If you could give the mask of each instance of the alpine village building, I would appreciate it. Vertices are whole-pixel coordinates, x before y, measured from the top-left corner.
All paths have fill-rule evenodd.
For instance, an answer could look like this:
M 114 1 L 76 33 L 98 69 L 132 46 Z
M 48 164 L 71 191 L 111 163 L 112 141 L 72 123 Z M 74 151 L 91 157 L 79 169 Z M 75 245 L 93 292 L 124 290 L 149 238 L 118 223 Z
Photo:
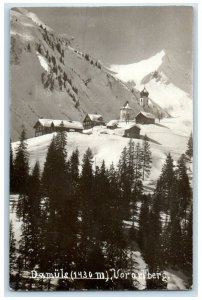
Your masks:
M 82 132 L 83 130 L 83 125 L 79 122 L 78 121 L 62 120 L 43 119 L 42 119 L 39 119 L 36 123 L 33 128 L 35 129 L 35 135 L 36 137 L 39 136 L 46 134 L 48 134 L 54 132 L 62 131 L 71 132 Z
M 124 129 L 124 133 L 123 135 L 124 137 L 133 138 L 139 139 L 140 137 L 140 130 L 141 130 L 139 126 L 133 123 L 134 124 L 128 124 Z
M 155 116 L 153 114 L 141 111 L 142 112 L 140 112 L 136 115 L 135 120 L 137 124 L 154 124 L 155 122 Z
M 121 107 L 120 112 L 120 120 L 112 120 L 105 124 L 105 123 L 101 114 L 87 114 L 83 120 L 83 124 L 77 121 L 64 120 L 60 120 L 44 119 L 42 118 L 37 121 L 33 128 L 35 129 L 35 136 L 39 136 L 50 133 L 55 132 L 61 131 L 74 132 L 83 132 L 83 129 L 90 129 L 96 126 L 100 126 L 105 125 L 109 129 L 114 130 L 120 127 L 124 128 L 123 136 L 131 138 L 140 138 L 140 132 L 141 128 L 137 124 L 155 124 L 155 116 L 150 113 L 144 111 L 149 108 L 148 100 L 149 102 L 149 94 L 145 87 L 140 93 L 139 104 L 142 109 L 135 117 L 134 112 L 130 106 L 128 101 Z
M 105 125 L 105 121 L 104 123 L 102 115 L 98 114 L 87 114 L 83 121 L 83 125 L 84 129 L 89 129 L 94 127 L 95 126 Z

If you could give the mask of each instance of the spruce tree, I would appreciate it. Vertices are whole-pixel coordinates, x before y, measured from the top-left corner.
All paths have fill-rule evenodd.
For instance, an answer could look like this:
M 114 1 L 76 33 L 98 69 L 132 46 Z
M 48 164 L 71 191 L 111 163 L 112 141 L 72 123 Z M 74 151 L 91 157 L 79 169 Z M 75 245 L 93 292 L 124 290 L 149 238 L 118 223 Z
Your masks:
M 183 269 L 190 274 L 192 274 L 193 268 L 193 210 L 191 205 L 188 218 L 188 223 L 186 232 L 184 233 L 183 246 Z M 190 287 L 192 284 L 192 275 L 191 278 Z
M 71 248 L 72 234 L 71 228 L 69 226 L 71 223 L 71 214 L 69 209 L 69 183 L 67 180 L 66 148 L 66 133 L 62 130 L 53 138 L 49 147 L 43 173 L 42 180 L 43 194 L 46 200 L 45 204 L 47 212 L 43 234 L 44 251 L 41 264 L 45 270 L 52 268 L 53 266 L 68 268 L 74 254 Z M 50 258 L 47 261 L 46 257 Z
M 143 179 L 144 181 L 145 177 L 148 177 L 150 173 L 152 161 L 150 147 L 150 145 L 148 141 L 147 135 L 145 135 L 144 138 L 142 148 L 142 173 Z
M 66 179 L 67 181 L 66 185 L 63 189 L 67 189 L 67 198 L 63 217 L 64 219 L 64 223 L 66 227 L 66 232 L 69 236 L 70 237 L 69 244 L 67 245 L 69 249 L 69 256 L 74 263 L 77 263 L 78 257 L 77 244 L 79 241 L 78 235 L 79 231 L 79 223 L 78 218 L 80 217 L 79 204 L 79 185 L 80 181 L 79 168 L 79 152 L 77 148 L 72 154 L 69 160 L 66 165 L 66 169 L 67 175 Z
M 191 159 L 193 156 L 193 139 L 192 134 L 191 132 L 187 145 L 186 155 Z
M 21 133 L 19 145 L 16 150 L 15 167 L 15 177 L 14 175 L 15 186 L 16 192 L 20 194 L 25 194 L 27 193 L 29 174 L 29 166 L 27 146 L 26 139 L 26 134 L 24 128 Z
M 139 245 L 142 251 L 144 252 L 146 247 L 149 230 L 150 224 L 150 195 L 143 195 L 142 200 L 140 212 L 139 219 L 139 224 L 138 239 Z
M 121 200 L 122 206 L 122 210 L 123 218 L 125 219 L 129 219 L 130 217 L 130 205 L 132 188 L 131 185 L 132 182 L 130 177 L 131 175 L 132 178 L 133 174 L 129 174 L 128 165 L 128 154 L 127 147 L 124 147 L 123 151 L 122 151 L 120 159 L 118 165 L 118 178 L 121 194 L 122 202 Z
M 16 241 L 14 233 L 13 223 L 14 222 L 10 221 L 9 234 L 9 270 L 10 278 L 10 282 L 11 284 L 14 279 L 14 276 L 13 276 L 16 266 L 17 251 L 16 250 Z
M 171 214 L 171 219 L 168 227 L 169 241 L 169 247 L 167 255 L 167 258 L 169 265 L 175 268 L 178 268 L 181 264 L 183 257 L 183 253 L 184 249 L 181 247 L 183 246 L 182 241 L 182 236 L 181 221 L 179 215 L 172 216 Z
M 93 220 L 94 224 L 92 229 L 95 230 L 94 235 L 96 239 L 100 241 L 105 240 L 105 242 L 108 237 L 109 233 L 109 228 L 111 225 L 109 214 L 110 207 L 111 203 L 109 196 L 109 186 L 108 171 L 105 166 L 105 162 L 103 160 L 101 167 L 96 169 L 93 185 L 94 189 L 95 189 L 93 195 L 94 199 L 92 205 L 94 206 L 92 207 L 93 213 Z
M 78 148 L 74 151 L 73 151 L 69 162 L 70 164 L 70 169 L 71 177 L 73 182 L 78 183 L 79 179 L 79 153 Z
M 151 210 L 149 216 L 149 221 L 150 225 L 147 232 L 148 236 L 145 242 L 144 251 L 145 259 L 148 264 L 149 269 L 149 273 L 156 272 L 159 267 L 161 268 L 162 261 L 161 260 L 161 237 L 162 229 L 161 218 L 160 214 L 161 210 L 159 200 L 154 197 L 152 200 Z
M 16 192 L 15 191 L 15 170 L 14 161 L 13 152 L 11 142 L 10 140 L 10 193 Z
M 161 207 L 162 211 L 168 214 L 170 211 L 173 203 L 175 203 L 177 198 L 176 181 L 176 173 L 174 169 L 174 165 L 173 160 L 170 154 L 170 153 L 166 156 L 166 160 L 162 168 L 161 174 L 157 182 L 157 185 L 155 190 L 155 194 L 157 198 L 161 201 Z
M 186 162 L 186 158 L 184 154 L 182 154 L 178 161 L 177 170 L 176 169 L 177 179 L 177 192 L 179 205 L 180 215 L 184 220 L 185 224 L 185 228 L 186 228 L 187 218 L 187 211 L 191 201 L 191 196 L 192 196 L 190 183 L 189 182 L 189 178 L 187 173 Z
M 92 151 L 88 148 L 85 153 L 83 157 L 82 168 L 80 180 L 79 193 L 79 197 L 81 216 L 81 220 L 80 233 L 81 237 L 79 249 L 79 254 L 80 268 L 86 268 L 88 264 L 87 264 L 89 252 L 91 248 L 92 244 L 92 239 L 91 241 L 92 236 L 93 220 L 93 179 L 94 181 L 93 174 L 93 168 L 92 170 L 93 158 Z
M 41 211 L 41 204 L 40 181 L 40 171 L 39 164 L 40 163 L 36 162 L 29 180 L 29 187 L 28 194 L 26 197 L 26 206 L 24 206 L 23 217 L 23 222 L 21 228 L 22 233 L 19 245 L 20 260 L 23 261 L 23 266 L 25 269 L 30 271 L 34 269 L 39 262 L 41 251 L 41 245 L 40 234 L 42 226 Z
M 111 268 L 119 269 L 120 268 L 127 268 L 127 259 L 126 242 L 124 237 L 123 226 L 122 200 L 122 197 L 119 184 L 118 177 L 118 173 L 113 164 L 112 163 L 109 170 L 108 175 L 110 186 L 109 194 L 110 204 L 108 208 L 109 221 L 108 232 L 107 244 L 106 255 L 107 253 L 106 262 L 106 268 L 110 269 Z
M 138 142 L 135 146 L 134 153 L 134 182 L 132 194 L 132 203 L 131 201 L 132 209 L 132 229 L 134 232 L 134 226 L 135 218 L 137 214 L 137 202 L 141 200 L 143 188 L 142 179 L 142 167 L 143 155 L 141 147 L 139 143 Z
M 75 151 L 73 151 L 69 161 L 68 160 L 67 167 L 68 176 L 69 186 L 69 190 L 72 204 L 74 208 L 74 213 L 77 213 L 79 209 L 79 184 L 80 180 L 79 167 L 79 152 L 77 148 Z

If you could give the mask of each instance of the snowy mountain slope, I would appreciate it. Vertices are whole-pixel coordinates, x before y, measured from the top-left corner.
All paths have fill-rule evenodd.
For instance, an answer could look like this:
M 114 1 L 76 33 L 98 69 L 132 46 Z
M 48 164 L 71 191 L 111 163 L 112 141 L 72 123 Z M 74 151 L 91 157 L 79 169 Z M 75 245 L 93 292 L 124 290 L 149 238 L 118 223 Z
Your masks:
M 181 154 L 186 151 L 189 133 L 187 131 L 187 134 L 180 130 L 176 130 L 176 124 L 178 119 L 169 118 L 162 120 L 161 124 L 140 125 L 141 129 L 141 135 L 143 136 L 147 134 L 151 146 L 152 156 L 152 161 L 153 159 L 150 181 L 145 180 L 145 185 L 149 185 L 158 178 L 159 175 L 167 154 L 170 152 L 176 162 Z M 89 146 L 92 150 L 94 159 L 94 165 L 101 165 L 103 158 L 108 167 L 111 163 L 117 164 L 123 149 L 129 142 L 129 138 L 125 138 L 119 135 L 119 130 L 109 130 L 105 126 L 101 127 L 96 127 L 92 130 L 88 130 L 88 134 L 74 133 L 67 133 L 67 149 L 68 155 L 71 155 L 72 151 L 78 148 L 80 155 L 80 160 Z M 33 138 L 27 140 L 28 144 L 28 149 L 30 157 L 30 164 L 32 169 L 37 159 L 42 167 L 45 161 L 45 159 L 48 147 L 53 136 L 53 133 L 39 137 Z M 14 149 L 18 146 L 18 141 L 12 144 Z M 142 139 L 137 139 L 134 141 L 142 143 Z
M 33 126 L 39 117 L 48 118 L 77 120 L 82 121 L 86 113 L 98 113 L 102 114 L 106 122 L 112 119 L 118 118 L 121 108 L 126 101 L 130 101 L 130 105 L 137 113 L 141 110 L 138 103 L 139 91 L 133 91 L 124 83 L 111 74 L 102 64 L 99 60 L 72 47 L 71 43 L 72 37 L 68 38 L 66 34 L 57 34 L 41 21 L 36 16 L 24 9 L 12 9 L 10 12 L 11 26 L 10 71 L 11 79 L 10 90 L 11 104 L 10 108 L 11 114 L 11 136 L 12 140 L 17 140 L 24 124 L 29 138 L 34 135 Z M 165 114 L 161 108 L 159 109 Z
M 192 108 L 193 104 L 192 99 L 192 82 L 191 75 L 184 71 L 184 69 L 177 63 L 175 59 L 168 54 L 165 50 L 163 50 L 152 57 L 134 64 L 124 65 L 112 65 L 111 70 L 115 72 L 117 77 L 126 82 L 131 81 L 135 82 L 135 87 L 140 90 L 145 86 L 149 92 L 149 97 L 162 107 L 168 111 L 173 117 L 177 117 L 181 119 L 180 122 L 184 125 L 185 131 L 187 129 L 191 130 L 192 124 Z
M 154 56 L 148 59 L 141 61 L 140 62 L 127 65 L 111 65 L 110 69 L 116 73 L 117 73 L 117 77 L 124 81 L 125 82 L 133 80 L 138 88 L 138 85 L 140 88 L 142 79 L 148 74 L 157 69 L 161 66 L 163 58 L 165 54 L 165 53 L 162 49 L 162 51 L 158 53 Z
M 49 31 L 53 31 L 53 29 L 48 26 L 34 13 L 30 12 L 27 9 L 20 7 L 16 8 L 13 8 L 11 14 L 15 14 L 17 18 L 18 17 L 21 15 L 22 15 L 32 20 L 35 24 L 39 26 L 41 25 L 47 29 Z M 32 26 L 28 23 L 24 23 L 24 25 L 28 26 Z

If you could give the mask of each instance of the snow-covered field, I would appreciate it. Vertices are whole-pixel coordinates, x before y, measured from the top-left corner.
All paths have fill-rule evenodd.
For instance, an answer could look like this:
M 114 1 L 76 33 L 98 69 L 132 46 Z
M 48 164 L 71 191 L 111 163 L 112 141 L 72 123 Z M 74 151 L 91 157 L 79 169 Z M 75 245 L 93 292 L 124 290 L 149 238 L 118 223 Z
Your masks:
M 141 129 L 141 138 L 146 134 L 148 136 L 151 147 L 152 155 L 152 160 L 153 160 L 151 172 L 150 181 L 146 180 L 147 187 L 153 181 L 157 179 L 159 175 L 167 154 L 170 152 L 174 160 L 177 161 L 180 155 L 186 151 L 187 143 L 190 132 L 189 131 L 185 132 L 184 127 L 178 124 L 178 118 L 170 118 L 161 120 L 161 123 L 146 125 L 140 125 Z M 100 165 L 103 159 L 108 167 L 112 162 L 116 165 L 118 162 L 122 151 L 125 146 L 127 146 L 129 139 L 121 136 L 121 129 L 111 130 L 103 126 L 101 127 L 95 127 L 82 134 L 82 133 L 71 132 L 67 133 L 67 149 L 68 155 L 71 155 L 72 151 L 78 148 L 80 155 L 80 160 L 82 160 L 83 155 L 89 146 L 93 152 L 94 160 L 94 165 Z M 30 166 L 32 168 L 37 160 L 38 160 L 42 168 L 45 161 L 47 150 L 54 133 L 38 137 L 32 138 L 27 140 L 30 159 Z M 14 150 L 17 146 L 18 142 L 14 142 L 12 145 Z M 138 142 L 142 143 L 142 139 L 134 139 L 136 143 Z

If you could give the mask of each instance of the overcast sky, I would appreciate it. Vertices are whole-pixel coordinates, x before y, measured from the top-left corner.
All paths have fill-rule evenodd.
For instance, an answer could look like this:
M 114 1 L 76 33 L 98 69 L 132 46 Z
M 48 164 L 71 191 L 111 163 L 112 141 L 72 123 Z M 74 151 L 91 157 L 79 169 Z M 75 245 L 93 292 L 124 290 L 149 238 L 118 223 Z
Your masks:
M 178 61 L 186 67 L 190 68 L 192 63 L 192 9 L 189 7 L 175 7 L 170 7 L 92 7 L 84 8 L 79 7 L 75 8 L 50 8 L 30 8 L 29 10 L 37 14 L 40 19 L 59 33 L 64 33 L 74 37 L 76 42 L 81 50 L 85 51 L 96 57 L 101 59 L 104 63 L 115 64 L 127 64 L 136 62 L 145 58 L 147 58 L 164 49 L 169 53 L 175 56 Z

